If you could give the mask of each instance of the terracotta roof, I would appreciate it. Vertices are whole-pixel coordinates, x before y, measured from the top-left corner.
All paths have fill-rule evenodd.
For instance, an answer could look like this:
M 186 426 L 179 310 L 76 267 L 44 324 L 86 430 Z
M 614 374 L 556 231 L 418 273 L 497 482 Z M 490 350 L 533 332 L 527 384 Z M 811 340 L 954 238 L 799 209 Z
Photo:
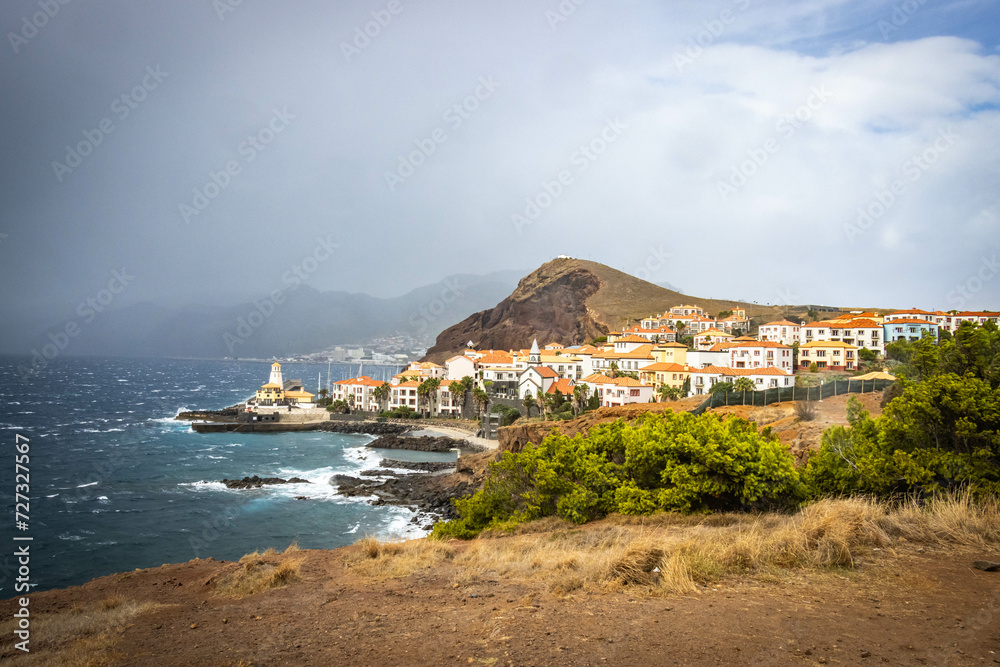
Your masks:
M 419 387 L 422 383 L 417 381 L 409 380 L 410 381 L 399 383 L 392 388 L 412 388 Z
M 698 336 L 704 336 L 708 335 L 715 336 L 723 336 L 733 338 L 732 334 L 727 333 L 719 330 L 713 327 L 697 333 Z
M 915 309 L 900 310 L 890 313 L 890 315 L 905 314 L 919 314 L 924 315 L 935 314 L 930 312 L 919 309 L 913 308 Z
M 687 346 L 681 343 L 673 342 L 669 342 L 665 343 L 660 343 L 656 345 L 654 349 L 661 348 L 682 348 L 686 349 Z
M 619 338 L 616 342 L 635 342 L 644 344 L 649 342 L 647 339 L 640 336 L 634 335 L 629 335 Z
M 709 366 L 701 369 L 691 369 L 692 374 L 698 373 L 714 375 L 733 376 L 737 377 L 759 375 L 774 375 L 790 377 L 793 375 L 775 367 L 755 368 L 746 368 L 742 369 L 713 366 Z
M 261 386 L 262 389 L 273 388 L 277 388 L 281 390 L 282 386 L 275 383 L 269 383 Z
M 554 394 L 557 390 L 564 395 L 572 395 L 574 390 L 574 385 L 572 381 L 565 378 L 561 378 L 549 387 L 548 392 Z
M 797 327 L 801 325 L 794 323 L 787 320 L 781 320 L 779 321 L 770 322 L 761 326 L 792 326 Z
M 857 319 L 845 323 L 839 326 L 845 328 L 881 328 L 882 325 L 870 319 Z
M 479 364 L 509 364 L 513 363 L 513 356 L 509 353 L 491 351 L 487 354 L 485 354 L 475 361 Z
M 530 366 L 525 372 L 533 370 L 537 372 L 541 377 L 546 378 L 555 378 L 559 377 L 557 373 L 549 367 L 545 366 Z
M 653 372 L 691 372 L 691 367 L 676 363 L 662 362 L 658 362 L 645 367 L 639 371 L 640 373 Z

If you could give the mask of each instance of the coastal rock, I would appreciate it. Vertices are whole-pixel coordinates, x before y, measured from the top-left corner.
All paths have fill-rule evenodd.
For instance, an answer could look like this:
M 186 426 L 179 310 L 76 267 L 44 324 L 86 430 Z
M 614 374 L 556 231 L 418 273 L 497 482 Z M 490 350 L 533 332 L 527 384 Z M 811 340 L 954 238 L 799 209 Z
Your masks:
M 423 462 L 403 461 L 391 459 L 383 459 L 380 464 L 381 467 L 390 468 L 398 468 L 417 471 L 436 472 L 446 470 L 454 470 L 455 466 L 453 462 L 444 461 L 436 462 Z
M 977 569 L 988 572 L 995 572 L 1000 571 L 1000 562 L 984 561 L 974 561 L 973 566 Z
M 271 477 L 262 478 L 256 475 L 252 477 L 244 477 L 243 479 L 235 480 L 224 479 L 220 482 L 232 489 L 245 489 L 260 488 L 265 485 L 274 485 L 300 483 L 312 483 L 305 479 L 294 477 L 286 480 L 281 478 Z
M 395 435 L 407 432 L 414 428 L 410 425 L 391 422 L 364 420 L 346 420 L 330 419 L 329 421 L 325 421 L 320 425 L 319 430 L 331 432 L 351 434 L 388 435 Z
M 469 444 L 464 441 L 446 437 L 434 437 L 428 436 L 408 437 L 394 434 L 381 437 L 366 445 L 371 448 L 394 449 L 431 452 L 447 452 L 454 448 L 463 449 Z

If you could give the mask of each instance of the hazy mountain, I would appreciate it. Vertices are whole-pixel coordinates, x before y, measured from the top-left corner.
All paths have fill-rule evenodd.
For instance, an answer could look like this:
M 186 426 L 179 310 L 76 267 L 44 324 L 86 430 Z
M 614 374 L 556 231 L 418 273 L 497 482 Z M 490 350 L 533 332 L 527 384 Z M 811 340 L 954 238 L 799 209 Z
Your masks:
M 498 302 L 512 290 L 521 272 L 505 271 L 481 276 L 463 274 L 417 288 L 404 295 L 390 299 L 335 291 L 320 292 L 304 284 L 284 290 L 275 300 L 269 295 L 232 307 L 193 305 L 170 308 L 146 302 L 99 313 L 83 311 L 51 326 L 4 334 L 3 351 L 9 353 L 28 353 L 47 344 L 66 346 L 60 353 L 69 355 L 221 357 L 232 356 L 261 358 L 318 351 L 334 344 L 351 343 L 360 344 L 380 335 L 405 334 L 429 344 L 436 333 L 473 313 Z M 75 326 L 80 332 L 71 338 L 64 334 Z

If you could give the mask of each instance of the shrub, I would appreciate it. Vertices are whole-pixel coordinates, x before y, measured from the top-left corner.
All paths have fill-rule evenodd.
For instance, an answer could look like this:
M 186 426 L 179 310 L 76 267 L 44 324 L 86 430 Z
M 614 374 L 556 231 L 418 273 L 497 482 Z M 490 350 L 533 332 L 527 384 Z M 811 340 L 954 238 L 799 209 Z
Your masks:
M 412 419 L 417 419 L 421 418 L 420 413 L 407 406 L 400 406 L 391 410 L 382 412 L 379 415 L 380 418 Z
M 580 524 L 613 512 L 643 516 L 662 509 L 687 513 L 729 510 L 753 510 L 794 508 L 805 494 L 789 453 L 777 440 L 761 436 L 750 422 L 734 418 L 723 420 L 711 414 L 667 413 L 643 415 L 633 426 L 619 421 L 593 427 L 587 436 L 568 437 L 554 432 L 538 445 L 529 444 L 521 453 L 505 452 L 500 460 L 491 464 L 482 491 L 455 502 L 459 519 L 434 525 L 435 536 L 469 538 L 486 529 L 508 530 L 519 523 L 553 515 Z
M 811 421 L 815 419 L 816 415 L 816 409 L 815 404 L 809 401 L 797 401 L 794 408 L 796 417 L 801 421 Z
M 816 362 L 812 362 L 809 367 L 809 372 L 812 373 L 817 373 L 818 371 L 818 365 Z

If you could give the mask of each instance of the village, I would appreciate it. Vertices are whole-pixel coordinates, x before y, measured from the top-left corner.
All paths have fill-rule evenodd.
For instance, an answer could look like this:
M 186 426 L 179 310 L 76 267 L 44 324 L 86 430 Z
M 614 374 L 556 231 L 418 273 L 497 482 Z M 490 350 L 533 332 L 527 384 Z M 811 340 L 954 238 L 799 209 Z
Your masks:
M 861 379 L 893 379 L 881 369 L 887 346 L 899 340 L 916 341 L 927 335 L 937 340 L 967 321 L 980 325 L 1000 318 L 1000 312 L 935 312 L 913 309 L 883 313 L 852 311 L 811 323 L 780 320 L 759 325 L 755 334 L 744 309 L 735 307 L 714 317 L 695 305 L 680 305 L 642 319 L 640 324 L 613 331 L 589 344 L 568 346 L 534 341 L 529 349 L 509 350 L 478 349 L 472 340 L 465 351 L 443 363 L 415 362 L 386 382 L 363 376 L 337 382 L 315 395 L 303 390 L 301 380 L 283 381 L 279 364 L 274 365 L 270 379 L 247 405 L 254 413 L 294 412 L 306 415 L 326 412 L 321 408 L 374 415 L 389 412 L 395 416 L 468 417 L 467 402 L 480 412 L 490 403 L 542 414 L 548 405 L 567 402 L 579 407 L 606 407 L 679 399 L 723 390 L 754 391 L 795 387 L 797 378 L 801 382 L 838 373 Z

